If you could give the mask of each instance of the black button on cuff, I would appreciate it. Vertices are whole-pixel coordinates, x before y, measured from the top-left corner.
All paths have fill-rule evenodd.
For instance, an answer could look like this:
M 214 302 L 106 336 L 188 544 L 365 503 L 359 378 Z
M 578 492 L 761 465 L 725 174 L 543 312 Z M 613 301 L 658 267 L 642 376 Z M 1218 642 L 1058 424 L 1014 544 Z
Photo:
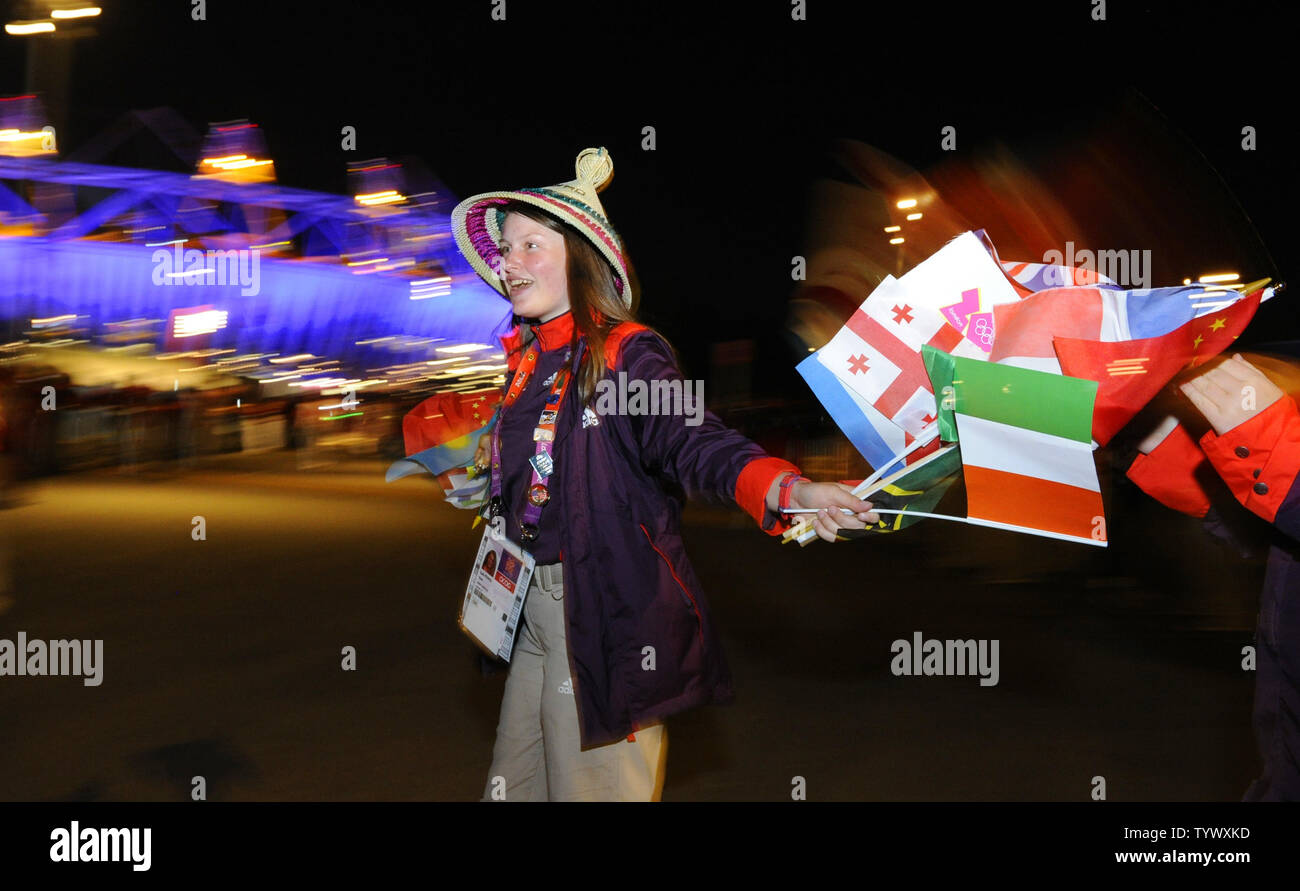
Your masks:
M 1249 457 L 1250 453 L 1249 449 L 1244 446 L 1238 446 L 1233 450 L 1237 457 L 1241 458 L 1245 458 Z
M 1262 496 L 1268 494 L 1270 488 L 1264 483 L 1261 482 L 1254 484 L 1253 489 L 1255 493 Z

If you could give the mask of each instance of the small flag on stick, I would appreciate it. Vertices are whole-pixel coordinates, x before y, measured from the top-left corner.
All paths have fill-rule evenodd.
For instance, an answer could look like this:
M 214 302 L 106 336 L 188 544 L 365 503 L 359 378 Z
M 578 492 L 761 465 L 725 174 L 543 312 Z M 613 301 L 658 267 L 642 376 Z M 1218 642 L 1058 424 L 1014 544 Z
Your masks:
M 1199 317 L 1160 337 L 1109 343 L 1063 337 L 1053 338 L 1063 372 L 1073 377 L 1097 381 L 1099 386 L 1093 418 L 1093 438 L 1103 446 L 1157 394 L 1181 370 L 1204 363 L 1230 347 L 1254 316 L 1259 305 L 1259 294 L 1255 293 L 1231 304 L 1221 311 Z
M 442 393 L 426 398 L 403 418 L 403 432 L 407 457 L 393 463 L 385 474 L 387 483 L 417 473 L 431 473 L 444 491 L 447 501 L 458 508 L 471 509 L 481 506 L 486 496 L 486 477 L 471 478 L 466 470 L 473 462 L 480 437 L 490 430 L 502 397 L 501 390 L 494 389 L 470 393 Z
M 972 523 L 1106 547 L 1104 510 L 1091 449 L 1091 427 L 1097 382 L 962 358 L 929 357 L 929 366 L 951 371 L 951 381 L 939 377 L 933 382 L 938 391 L 951 388 L 952 418 L 958 435 L 967 491 L 968 518 Z
M 896 514 L 883 516 L 877 523 L 860 530 L 843 530 L 838 534 L 847 539 L 855 539 L 877 534 L 892 533 L 916 524 L 921 518 L 908 516 L 908 512 L 931 512 L 961 473 L 961 456 L 956 446 L 946 446 L 874 485 L 863 498 L 872 502 L 873 508 L 900 511 Z

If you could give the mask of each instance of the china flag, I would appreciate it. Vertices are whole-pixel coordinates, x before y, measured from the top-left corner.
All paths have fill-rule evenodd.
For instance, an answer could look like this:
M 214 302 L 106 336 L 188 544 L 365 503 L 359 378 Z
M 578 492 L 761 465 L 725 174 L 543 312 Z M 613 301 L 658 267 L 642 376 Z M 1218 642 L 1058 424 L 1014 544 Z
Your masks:
M 1064 375 L 1096 381 L 1099 386 L 1094 408 L 1093 437 L 1102 447 L 1173 378 L 1184 369 L 1202 364 L 1231 346 L 1253 317 L 1259 306 L 1261 292 L 1256 291 L 1219 311 L 1203 315 L 1160 337 L 1116 342 L 1104 342 L 1062 337 L 1054 337 L 1054 346 Z

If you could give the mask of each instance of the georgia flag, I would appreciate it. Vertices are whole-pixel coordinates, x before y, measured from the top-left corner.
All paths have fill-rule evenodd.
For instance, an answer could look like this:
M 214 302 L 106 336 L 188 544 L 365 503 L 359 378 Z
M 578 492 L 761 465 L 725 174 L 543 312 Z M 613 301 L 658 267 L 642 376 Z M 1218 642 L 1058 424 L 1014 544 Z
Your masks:
M 916 435 L 935 419 L 935 400 L 920 352 L 922 346 L 928 344 L 955 355 L 986 359 L 987 353 L 965 338 L 947 322 L 939 309 L 908 298 L 900 280 L 888 276 L 856 311 L 845 326 L 817 353 L 818 359 L 848 387 L 909 434 Z

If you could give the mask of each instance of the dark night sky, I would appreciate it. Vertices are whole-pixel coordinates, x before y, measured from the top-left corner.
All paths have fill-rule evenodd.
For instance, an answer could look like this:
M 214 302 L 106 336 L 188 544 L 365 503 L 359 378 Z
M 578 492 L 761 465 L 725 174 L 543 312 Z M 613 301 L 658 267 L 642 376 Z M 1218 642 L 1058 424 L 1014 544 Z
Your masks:
M 808 182 L 833 171 L 825 147 L 833 136 L 859 138 L 922 170 L 941 159 L 937 131 L 951 122 L 971 152 L 994 141 L 1049 155 L 1089 126 L 1102 126 L 1126 98 L 1151 109 L 1219 174 L 1254 224 L 1284 278 L 1292 265 L 1294 183 L 1289 60 L 1263 41 L 1284 26 L 1242 4 L 1182 3 L 1171 16 L 1157 4 L 1109 3 L 1107 22 L 1090 21 L 1091 0 L 1069 0 L 1028 7 L 967 3 L 948 13 L 914 3 L 884 14 L 874 5 L 809 1 L 809 21 L 791 22 L 787 2 L 713 4 L 707 13 L 690 4 L 507 1 L 507 21 L 492 22 L 490 0 L 444 3 L 262 3 L 210 0 L 205 22 L 193 22 L 185 0 L 104 0 L 96 37 L 77 42 L 62 149 L 74 150 L 130 109 L 170 106 L 202 133 L 209 122 L 248 117 L 265 130 L 282 184 L 341 193 L 346 162 L 378 156 L 421 158 L 457 196 L 498 188 L 551 184 L 571 177 L 573 158 L 582 146 L 606 145 L 616 162 L 615 181 L 602 197 L 642 279 L 644 319 L 662 328 L 681 348 L 688 372 L 704 373 L 708 342 L 735 337 L 760 338 L 759 384 L 797 385 L 779 334 L 791 288 L 790 257 L 799 250 Z M 23 43 L 3 37 L 0 94 L 23 90 Z M 1260 150 L 1240 151 L 1241 122 L 1260 127 Z M 341 151 L 339 130 L 348 123 L 358 128 L 358 152 Z M 641 151 L 641 126 L 657 127 L 658 150 Z

